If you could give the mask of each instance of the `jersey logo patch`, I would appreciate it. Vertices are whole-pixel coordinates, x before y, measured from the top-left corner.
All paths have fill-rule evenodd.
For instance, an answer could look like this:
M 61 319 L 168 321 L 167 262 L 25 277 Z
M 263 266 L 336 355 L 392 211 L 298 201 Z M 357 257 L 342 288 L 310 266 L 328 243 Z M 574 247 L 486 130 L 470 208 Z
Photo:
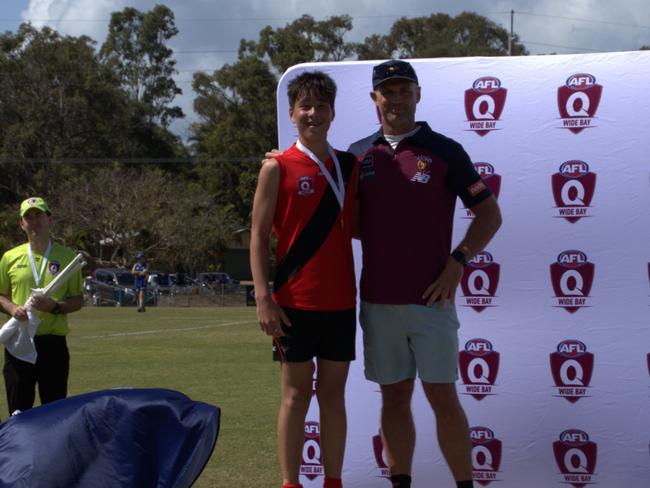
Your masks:
M 484 184 L 482 180 L 478 180 L 478 181 L 469 186 L 467 189 L 469 193 L 472 197 L 474 197 L 486 189 L 486 185 Z
M 414 182 L 426 184 L 430 180 L 431 176 L 431 170 L 432 160 L 430 157 L 419 155 L 421 156 L 417 156 L 417 163 L 416 165 L 417 171 L 411 179 Z
M 59 272 L 60 268 L 60 264 L 58 261 L 52 260 L 54 261 L 50 261 L 48 265 L 48 269 L 51 275 L 53 276 L 57 274 Z
M 374 176 L 375 175 L 374 158 L 372 155 L 368 155 L 361 162 L 360 167 L 361 171 L 360 178 L 363 179 Z
M 309 196 L 315 193 L 313 178 L 309 176 L 301 176 L 298 180 L 298 195 L 303 196 Z

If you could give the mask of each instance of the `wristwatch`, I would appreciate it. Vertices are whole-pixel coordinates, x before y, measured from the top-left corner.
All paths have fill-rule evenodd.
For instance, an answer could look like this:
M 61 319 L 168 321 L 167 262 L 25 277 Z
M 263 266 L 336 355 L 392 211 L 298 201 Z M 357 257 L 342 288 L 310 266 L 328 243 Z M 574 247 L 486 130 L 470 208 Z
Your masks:
M 456 249 L 450 255 L 454 260 L 465 266 L 467 265 L 467 260 L 465 255 L 466 254 L 461 251 L 462 250 Z

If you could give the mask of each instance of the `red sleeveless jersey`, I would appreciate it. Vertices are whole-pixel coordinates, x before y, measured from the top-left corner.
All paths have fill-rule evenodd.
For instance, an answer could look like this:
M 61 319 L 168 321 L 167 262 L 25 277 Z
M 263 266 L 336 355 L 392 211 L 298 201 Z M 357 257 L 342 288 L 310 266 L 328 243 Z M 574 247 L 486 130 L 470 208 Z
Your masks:
M 296 273 L 273 294 L 275 301 L 282 306 L 308 310 L 344 310 L 356 306 L 356 285 L 351 242 L 355 200 L 357 171 L 355 166 L 346 187 L 344 207 L 339 213 L 326 239 L 320 245 L 317 250 Z M 280 156 L 275 158 L 279 163 L 281 174 L 279 189 L 273 223 L 273 230 L 277 238 L 276 265 L 280 263 L 318 207 L 328 185 L 326 177 L 321 173 L 317 164 L 293 145 Z M 331 158 L 323 164 L 337 180 L 333 162 Z M 343 154 L 337 151 L 337 155 Z

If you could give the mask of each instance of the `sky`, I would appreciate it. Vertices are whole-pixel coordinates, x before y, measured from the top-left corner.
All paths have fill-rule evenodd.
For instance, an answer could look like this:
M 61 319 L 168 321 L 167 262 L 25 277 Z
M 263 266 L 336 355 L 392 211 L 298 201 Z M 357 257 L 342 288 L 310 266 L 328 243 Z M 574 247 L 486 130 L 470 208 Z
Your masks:
M 174 123 L 171 129 L 187 140 L 189 123 L 196 120 L 192 110 L 192 74 L 198 70 L 212 72 L 227 63 L 235 63 L 240 39 L 258 40 L 259 31 L 268 25 L 275 28 L 284 26 L 304 14 L 310 14 L 319 21 L 335 15 L 349 14 L 353 20 L 353 29 L 345 40 L 360 41 L 370 34 L 386 34 L 397 18 L 427 16 L 437 12 L 454 16 L 464 11 L 476 12 L 509 29 L 510 13 L 514 9 L 514 31 L 531 54 L 607 52 L 635 50 L 644 45 L 650 46 L 650 0 L 519 0 L 487 2 L 483 0 L 403 0 L 399 2 L 383 0 L 193 0 L 149 1 L 145 0 L 0 0 L 0 32 L 16 31 L 21 22 L 30 21 L 37 27 L 48 25 L 65 35 L 87 35 L 102 44 L 106 37 L 110 13 L 131 6 L 143 11 L 150 10 L 157 3 L 165 4 L 174 11 L 179 34 L 168 43 L 174 49 L 178 72 L 176 82 L 184 93 L 176 99 L 188 117 Z

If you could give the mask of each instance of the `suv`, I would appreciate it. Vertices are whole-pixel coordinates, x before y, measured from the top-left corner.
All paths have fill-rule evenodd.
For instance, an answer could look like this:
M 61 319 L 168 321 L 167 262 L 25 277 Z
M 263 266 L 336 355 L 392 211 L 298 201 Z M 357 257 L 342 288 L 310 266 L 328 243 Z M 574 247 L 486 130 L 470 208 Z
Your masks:
M 86 279 L 84 286 L 87 293 L 91 295 L 93 304 L 97 305 L 110 304 L 118 306 L 129 305 L 135 305 L 137 302 L 134 277 L 129 269 L 111 268 L 97 268 L 90 279 Z M 153 293 L 148 289 L 145 294 L 145 303 L 149 304 L 153 303 Z
M 165 295 L 175 292 L 175 277 L 169 273 L 157 271 L 150 271 L 147 279 L 148 287 L 154 292 Z
M 230 276 L 224 272 L 202 272 L 197 277 L 197 281 L 203 284 L 208 286 L 212 286 L 222 284 L 228 284 L 232 283 Z

